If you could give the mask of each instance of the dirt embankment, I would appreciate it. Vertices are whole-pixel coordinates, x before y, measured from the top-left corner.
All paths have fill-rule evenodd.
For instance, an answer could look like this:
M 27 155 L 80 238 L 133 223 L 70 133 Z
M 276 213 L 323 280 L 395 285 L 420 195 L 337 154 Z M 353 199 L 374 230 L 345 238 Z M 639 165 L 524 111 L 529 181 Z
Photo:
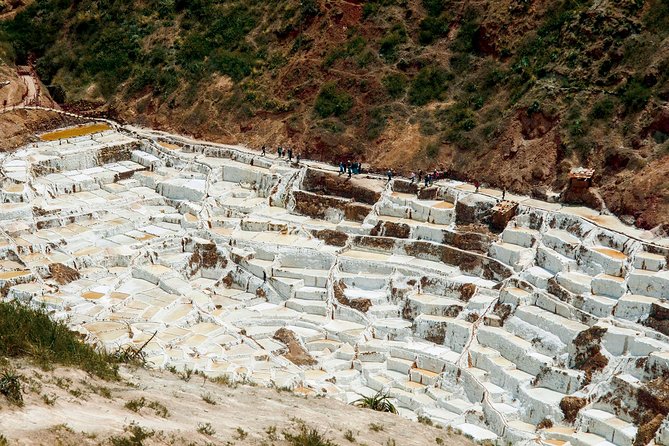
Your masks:
M 56 112 L 39 110 L 17 110 L 4 113 L 0 113 L 0 143 L 0 151 L 6 151 L 11 150 L 34 141 L 36 141 L 35 134 L 59 128 L 78 124 L 82 124 L 87 121 L 63 115 Z
M 123 381 L 109 382 L 93 378 L 78 370 L 60 368 L 47 372 L 22 363 L 14 363 L 22 382 L 24 406 L 16 407 L 0 396 L 0 432 L 10 445 L 90 445 L 111 444 L 176 445 L 227 445 L 231 441 L 237 445 L 273 444 L 277 446 L 290 445 L 283 433 L 299 434 L 302 426 L 316 429 L 325 438 L 338 445 L 351 444 L 344 436 L 350 436 L 358 444 L 384 446 L 388 444 L 407 445 L 445 444 L 451 446 L 471 446 L 473 442 L 443 430 L 410 421 L 394 415 L 361 409 L 326 398 L 317 398 L 280 390 L 210 381 L 201 376 L 129 369 L 122 370 Z M 123 438 L 143 441 L 121 443 Z

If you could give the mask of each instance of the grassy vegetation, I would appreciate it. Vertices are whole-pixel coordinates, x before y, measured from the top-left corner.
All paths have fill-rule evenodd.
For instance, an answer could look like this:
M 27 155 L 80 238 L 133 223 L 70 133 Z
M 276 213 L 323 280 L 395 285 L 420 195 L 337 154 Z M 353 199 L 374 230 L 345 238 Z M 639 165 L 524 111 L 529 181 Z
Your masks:
M 315 428 L 308 427 L 303 421 L 297 421 L 297 433 L 287 431 L 283 433 L 285 441 L 291 446 L 336 446 L 336 444 L 327 438 L 319 431 Z
M 155 435 L 155 431 L 144 428 L 134 422 L 124 428 L 126 434 L 123 436 L 110 437 L 110 443 L 114 446 L 142 446 L 145 440 L 149 439 Z
M 167 408 L 161 403 L 157 401 L 149 401 L 142 397 L 141 398 L 132 400 L 125 404 L 125 408 L 134 412 L 139 413 L 142 408 L 147 407 L 153 410 L 157 416 L 164 418 L 169 417 L 169 412 Z
M 104 379 L 117 379 L 117 360 L 111 355 L 99 352 L 89 345 L 84 343 L 61 322 L 55 322 L 42 310 L 30 308 L 16 303 L 0 303 L 0 355 L 7 357 L 28 357 L 38 365 L 45 368 L 49 368 L 56 364 L 75 367 L 79 368 Z

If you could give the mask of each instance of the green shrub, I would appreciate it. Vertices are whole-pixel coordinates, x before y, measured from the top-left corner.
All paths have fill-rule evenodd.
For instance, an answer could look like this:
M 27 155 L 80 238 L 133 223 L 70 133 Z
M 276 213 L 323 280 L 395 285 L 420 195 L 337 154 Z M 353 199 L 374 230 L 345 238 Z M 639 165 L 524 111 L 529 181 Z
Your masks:
M 110 440 L 112 446 L 140 446 L 144 445 L 144 440 L 152 437 L 156 433 L 152 430 L 143 428 L 134 422 L 124 428 L 124 430 L 128 436 L 123 437 L 119 436 L 111 437 Z
M 316 429 L 307 427 L 305 424 L 301 423 L 298 432 L 295 434 L 288 432 L 283 433 L 285 439 L 288 445 L 293 446 L 335 446 L 337 445 L 328 439 Z
M 400 73 L 392 73 L 387 75 L 382 78 L 382 83 L 386 90 L 386 91 L 391 98 L 395 99 L 399 98 L 403 96 L 406 90 L 406 86 L 407 82 L 406 76 Z
M 419 42 L 423 45 L 428 45 L 434 42 L 434 41 L 447 35 L 449 30 L 449 18 L 444 14 L 440 15 L 442 16 L 436 17 L 429 16 L 420 22 Z
M 255 63 L 255 59 L 252 55 L 236 52 L 232 52 L 221 49 L 219 49 L 211 55 L 210 63 L 214 70 L 231 78 L 235 81 L 238 82 L 252 73 L 253 67 Z
M 356 56 L 360 56 L 366 48 L 366 41 L 362 36 L 354 34 L 347 42 L 343 48 L 337 48 L 329 53 L 324 60 L 324 66 L 329 67 L 334 64 L 335 61 L 339 59 L 343 59 Z
M 446 0 L 422 0 L 422 3 L 427 12 L 431 16 L 438 16 L 443 10 L 446 4 Z
M 397 409 L 391 401 L 389 395 L 383 393 L 380 391 L 374 395 L 370 396 L 362 396 L 358 399 L 353 402 L 352 404 L 358 407 L 365 408 L 381 412 L 387 412 L 397 414 Z
M 422 68 L 412 82 L 409 92 L 409 100 L 412 105 L 424 105 L 433 100 L 442 98 L 442 95 L 448 90 L 448 82 L 454 78 L 449 72 L 442 68 L 437 66 L 428 66 Z
M 590 112 L 590 116 L 592 120 L 605 119 L 609 119 L 613 114 L 615 110 L 615 101 L 611 98 L 607 97 L 596 102 L 593 106 Z
M 628 111 L 637 112 L 644 108 L 651 96 L 651 90 L 638 80 L 634 79 L 627 84 L 622 92 L 622 101 Z
M 23 402 L 22 389 L 20 381 L 20 376 L 13 371 L 5 370 L 0 377 L 0 394 L 4 395 L 12 404 L 19 406 L 23 406 Z
M 363 18 L 367 19 L 368 18 L 377 14 L 383 6 L 385 7 L 397 4 L 397 0 L 371 0 L 364 2 L 363 9 L 362 14 L 363 12 Z
M 398 46 L 407 40 L 406 30 L 403 26 L 398 24 L 392 27 L 388 34 L 387 34 L 381 39 L 379 53 L 381 57 L 388 61 L 396 61 L 398 54 Z
M 321 13 L 318 1 L 316 0 L 300 0 L 300 12 L 303 19 L 307 19 L 315 17 Z
M 329 82 L 324 85 L 316 98 L 315 109 L 318 115 L 324 118 L 331 116 L 341 116 L 347 113 L 353 106 L 353 100 L 351 96 L 344 91 L 338 90 L 336 84 L 333 82 Z

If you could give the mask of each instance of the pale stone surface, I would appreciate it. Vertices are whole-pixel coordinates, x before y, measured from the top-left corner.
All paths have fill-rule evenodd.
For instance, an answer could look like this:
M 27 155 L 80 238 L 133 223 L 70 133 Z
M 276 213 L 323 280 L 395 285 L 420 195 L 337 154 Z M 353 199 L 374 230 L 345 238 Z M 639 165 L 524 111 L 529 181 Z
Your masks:
M 500 443 L 533 444 L 535 439 L 568 441 L 572 444 L 631 444 L 638 427 L 597 398 L 614 391 L 613 380 L 636 388 L 669 369 L 669 344 L 663 334 L 650 327 L 663 327 L 669 288 L 665 246 L 642 239 L 637 231 L 613 223 L 599 227 L 588 211 L 520 197 L 520 212 L 501 234 L 461 232 L 461 223 L 485 224 L 499 193 L 483 189 L 477 194 L 458 181 L 438 181 L 438 199 L 423 200 L 370 177 L 354 180 L 381 196 L 364 219 L 347 220 L 350 210 L 336 208 L 300 215 L 294 193 L 303 188 L 306 171 L 269 156 L 264 158 L 243 148 L 174 139 L 176 149 L 157 143 L 151 131 L 138 131 L 142 139 L 111 131 L 92 138 L 39 144 L 3 156 L 0 214 L 6 234 L 0 242 L 0 285 L 4 298 L 41 306 L 108 351 L 145 345 L 147 360 L 152 366 L 196 369 L 208 375 L 300 389 L 350 402 L 378 391 L 387 392 L 403 417 L 427 416 L 437 425 L 457 427 L 478 440 L 497 439 Z M 584 372 L 576 367 L 576 340 L 592 326 L 605 327 L 600 350 L 609 361 L 604 371 L 595 370 L 587 383 Z M 574 427 L 565 427 L 559 403 L 567 395 L 590 396 Z M 332 203 L 353 203 L 350 198 L 307 189 L 304 200 L 316 208 L 332 197 Z M 52 277 L 49 266 L 58 262 L 76 270 L 80 277 Z M 555 423 L 555 428 L 535 430 L 545 418 Z M 309 161 L 310 167 L 326 174 L 330 167 Z M 281 328 L 292 333 L 293 341 L 276 334 Z M 667 437 L 665 425 L 658 433 L 658 441 Z M 379 223 L 383 233 L 370 236 Z

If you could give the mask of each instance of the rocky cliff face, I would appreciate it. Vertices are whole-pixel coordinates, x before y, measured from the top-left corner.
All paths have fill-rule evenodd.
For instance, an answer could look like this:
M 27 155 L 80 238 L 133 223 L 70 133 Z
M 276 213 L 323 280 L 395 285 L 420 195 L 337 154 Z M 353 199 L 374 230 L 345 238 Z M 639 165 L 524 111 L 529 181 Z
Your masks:
M 104 8 L 90 0 L 65 5 L 55 0 L 37 0 L 0 25 L 0 57 L 22 64 L 33 56 L 39 74 L 56 99 L 70 107 L 102 109 L 128 121 L 225 142 L 293 146 L 302 156 L 325 160 L 359 159 L 378 169 L 446 169 L 452 177 L 474 179 L 513 191 L 543 195 L 549 190 L 562 191 L 570 168 L 582 165 L 596 169 L 594 183 L 608 208 L 647 229 L 669 222 L 669 76 L 667 50 L 669 31 L 669 5 L 663 0 L 546 1 L 539 0 L 461 1 L 439 0 L 375 0 L 371 1 L 317 0 L 272 2 L 149 0 L 141 2 L 109 1 Z

